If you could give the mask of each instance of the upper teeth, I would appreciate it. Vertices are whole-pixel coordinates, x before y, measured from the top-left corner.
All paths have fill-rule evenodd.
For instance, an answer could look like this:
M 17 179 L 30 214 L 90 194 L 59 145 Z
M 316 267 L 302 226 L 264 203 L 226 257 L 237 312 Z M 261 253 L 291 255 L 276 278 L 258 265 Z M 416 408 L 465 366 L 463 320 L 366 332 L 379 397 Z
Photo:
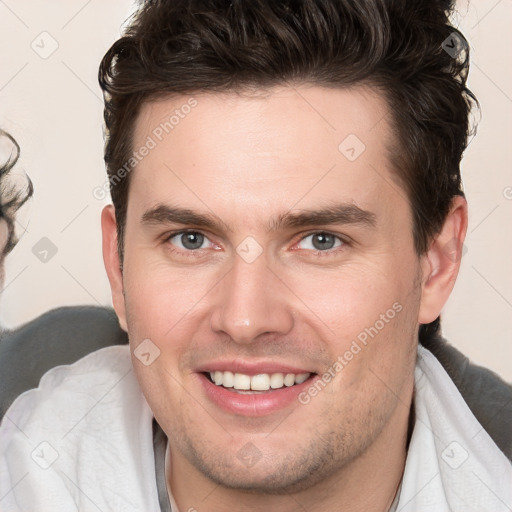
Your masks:
M 310 373 L 294 374 L 290 373 L 288 374 L 279 373 L 269 374 L 260 374 L 252 376 L 239 373 L 233 373 L 229 371 L 217 371 L 209 373 L 212 380 L 216 385 L 239 390 L 249 390 L 266 391 L 270 389 L 278 389 L 284 386 L 288 387 L 302 383 L 310 377 Z

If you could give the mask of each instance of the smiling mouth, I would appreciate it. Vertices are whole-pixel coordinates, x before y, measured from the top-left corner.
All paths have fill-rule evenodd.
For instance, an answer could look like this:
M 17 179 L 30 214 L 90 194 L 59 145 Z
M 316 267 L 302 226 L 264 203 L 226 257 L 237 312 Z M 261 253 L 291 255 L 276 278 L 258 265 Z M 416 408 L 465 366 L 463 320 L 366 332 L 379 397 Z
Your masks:
M 228 371 L 217 371 L 213 372 L 205 372 L 203 373 L 209 381 L 215 385 L 236 393 L 245 394 L 251 394 L 264 393 L 294 386 L 303 383 L 315 375 L 314 373 L 302 373 L 298 374 L 288 373 L 274 373 L 270 374 L 264 373 L 250 376 L 250 375 L 239 373 L 235 373 Z

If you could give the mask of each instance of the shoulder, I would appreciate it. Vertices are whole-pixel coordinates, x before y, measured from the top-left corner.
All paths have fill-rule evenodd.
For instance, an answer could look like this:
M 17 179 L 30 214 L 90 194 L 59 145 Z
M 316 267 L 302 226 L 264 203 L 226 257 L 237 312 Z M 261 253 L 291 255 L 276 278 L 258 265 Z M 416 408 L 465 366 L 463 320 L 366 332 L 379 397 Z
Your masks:
M 493 440 L 508 458 L 512 461 L 512 385 L 504 380 L 496 373 L 484 367 L 474 364 L 462 353 L 440 336 L 423 345 L 432 353 L 441 364 L 457 388 L 473 414 Z
M 80 419 L 80 415 L 90 411 L 93 406 L 110 394 L 110 399 L 125 393 L 127 388 L 133 388 L 133 382 L 130 387 L 130 380 L 134 380 L 128 346 L 112 346 L 92 352 L 72 364 L 55 366 L 43 375 L 37 387 L 24 392 L 17 397 L 7 411 L 1 423 L 3 436 L 13 428 L 8 425 L 15 425 L 17 430 L 22 430 L 29 438 L 31 430 L 37 428 L 46 422 L 58 431 L 64 422 L 68 427 L 73 418 Z
M 129 346 L 123 345 L 104 348 L 91 353 L 72 364 L 55 367 L 44 374 L 37 388 L 26 391 L 19 396 L 8 409 L 0 425 L 0 495 L 8 496 L 6 506 L 12 506 L 12 510 L 27 510 L 44 501 L 53 510 L 90 509 L 86 495 L 104 510 L 135 510 L 152 509 L 155 498 L 154 469 L 151 426 L 153 415 L 140 389 L 132 368 Z M 148 489 L 147 495 L 141 494 L 141 489 Z M 137 502 L 142 508 L 131 506 Z M 11 483 L 19 481 L 15 488 Z
M 64 307 L 49 311 L 15 330 L 0 332 L 0 415 L 0 419 L 15 398 L 28 389 L 37 387 L 42 376 L 54 366 L 72 364 L 89 353 L 110 345 L 126 344 L 128 341 L 126 333 L 120 329 L 115 313 L 112 309 L 100 307 L 83 306 L 81 307 Z

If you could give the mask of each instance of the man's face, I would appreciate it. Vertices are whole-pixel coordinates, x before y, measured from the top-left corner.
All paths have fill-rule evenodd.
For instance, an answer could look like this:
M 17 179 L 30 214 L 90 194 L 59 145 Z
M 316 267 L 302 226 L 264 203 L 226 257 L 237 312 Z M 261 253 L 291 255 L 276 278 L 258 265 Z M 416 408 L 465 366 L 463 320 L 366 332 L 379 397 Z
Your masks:
M 143 362 L 133 355 L 134 368 L 148 402 L 169 438 L 174 466 L 188 467 L 225 486 L 270 492 L 303 488 L 343 470 L 357 457 L 390 437 L 407 419 L 412 395 L 422 271 L 413 243 L 411 210 L 389 164 L 387 149 L 391 137 L 385 102 L 367 89 L 340 90 L 302 86 L 274 88 L 264 95 L 198 94 L 192 100 L 186 96 L 145 104 L 137 121 L 133 149 L 149 148 L 131 175 L 126 226 L 123 280 L 125 304 L 117 310 L 128 329 L 132 353 L 145 339 Z M 249 392 L 214 384 L 208 376 L 217 370 L 225 383 L 239 387 L 276 385 L 276 389 Z M 307 381 L 287 387 L 279 375 L 292 373 Z M 172 129 L 161 127 L 174 114 Z

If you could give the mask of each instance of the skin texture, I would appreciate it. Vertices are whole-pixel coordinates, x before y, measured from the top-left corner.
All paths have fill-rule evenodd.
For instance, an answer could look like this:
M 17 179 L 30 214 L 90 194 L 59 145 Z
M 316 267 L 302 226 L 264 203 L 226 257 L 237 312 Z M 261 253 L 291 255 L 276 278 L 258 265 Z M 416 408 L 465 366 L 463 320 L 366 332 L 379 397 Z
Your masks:
M 342 503 L 345 511 L 389 510 L 405 465 L 407 427 L 413 393 L 418 324 L 434 321 L 449 296 L 459 268 L 460 252 L 467 225 L 466 200 L 457 197 L 443 229 L 427 254 L 420 257 L 414 252 L 411 208 L 389 165 L 387 147 L 391 134 L 385 101 L 369 88 L 328 89 L 317 86 L 285 86 L 251 94 L 196 94 L 197 105 L 138 163 L 130 178 L 123 273 L 116 248 L 115 211 L 107 206 L 102 214 L 104 257 L 121 326 L 128 331 L 132 351 L 147 337 L 160 349 L 160 356 L 147 367 L 133 357 L 134 368 L 148 403 L 169 439 L 170 459 L 168 481 L 180 510 L 253 510 L 271 506 L 273 511 L 332 511 Z M 254 362 L 271 361 L 290 365 L 322 375 L 366 328 L 373 326 L 395 303 L 401 309 L 306 406 L 296 401 L 279 411 L 250 418 L 221 409 L 205 395 L 197 373 L 198 367 L 221 358 Z M 371 212 L 374 222 L 316 223 L 267 230 L 282 214 L 322 209 L 342 202 Z M 141 148 L 158 124 L 191 99 L 187 95 L 146 104 L 138 117 L 133 148 Z M 143 213 L 163 204 L 212 215 L 219 225 L 206 229 L 190 223 L 142 222 Z M 356 134 L 367 148 L 352 162 L 338 148 L 349 134 Z M 173 233 L 192 228 L 206 236 L 200 249 L 187 250 Z M 237 247 L 250 235 L 264 251 L 250 264 L 237 253 Z M 334 247 L 319 251 L 311 233 L 326 232 L 337 236 Z M 258 461 L 249 467 L 239 455 L 250 446 Z

